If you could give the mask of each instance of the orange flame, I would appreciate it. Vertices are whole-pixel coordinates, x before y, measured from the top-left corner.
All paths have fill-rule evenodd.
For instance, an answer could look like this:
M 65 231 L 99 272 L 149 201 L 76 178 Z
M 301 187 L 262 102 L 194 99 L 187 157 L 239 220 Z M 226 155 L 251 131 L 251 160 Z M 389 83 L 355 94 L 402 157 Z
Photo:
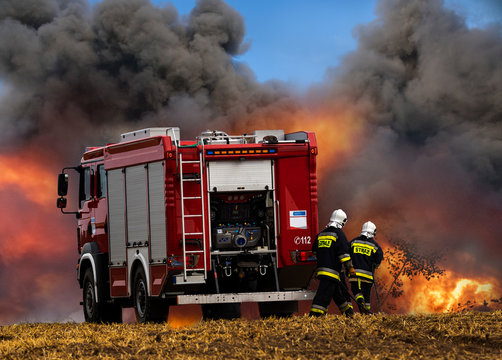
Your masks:
M 200 306 L 196 305 L 183 305 L 179 306 L 175 306 L 171 307 L 169 311 L 168 322 L 171 327 L 175 328 L 179 328 L 188 326 L 192 326 L 201 321 L 202 317 Z
M 2 285 L 5 290 L 0 298 L 0 325 L 14 321 L 50 321 L 56 319 L 65 319 L 78 309 L 78 287 L 73 286 L 76 278 L 64 274 L 72 273 L 76 259 L 75 241 L 69 241 L 68 235 L 73 233 L 74 221 L 59 216 L 55 207 L 56 190 L 55 181 L 55 173 L 51 172 L 49 159 L 54 157 L 43 157 L 40 152 L 26 150 L 21 153 L 0 156 L 0 195 L 2 199 L 0 203 L 0 231 L 2 238 L 0 245 L 0 265 L 2 269 Z M 54 293 L 61 294 L 55 300 Z M 5 274 L 16 274 L 7 278 Z
M 364 129 L 362 121 L 355 110 L 349 106 L 334 105 L 327 108 L 315 110 L 311 110 L 304 108 L 291 112 L 267 114 L 260 117 L 255 116 L 251 119 L 238 123 L 239 128 L 233 130 L 237 133 L 243 133 L 249 130 L 244 127 L 246 127 L 258 130 L 263 129 L 282 129 L 287 133 L 298 131 L 314 131 L 318 145 L 317 169 L 320 176 L 341 166 L 358 148 L 356 139 L 363 135 Z
M 0 323 L 16 321 L 32 310 L 29 302 L 11 306 L 21 299 L 25 299 L 26 284 L 30 285 L 30 293 L 36 303 L 48 304 L 44 308 L 61 317 L 80 310 L 78 303 L 81 294 L 71 275 L 62 275 L 58 263 L 68 263 L 73 265 L 77 257 L 74 241 L 68 239 L 74 232 L 74 218 L 60 216 L 55 208 L 56 188 L 56 172 L 49 168 L 45 157 L 32 149 L 10 155 L 0 155 L 0 192 L 2 199 L 0 206 L 2 241 L 0 245 L 1 264 L 11 273 L 16 273 L 18 281 L 7 279 L 5 295 L 0 299 Z M 354 156 L 358 149 L 358 138 L 366 134 L 356 113 L 349 107 L 331 111 L 309 111 L 304 109 L 289 115 L 258 121 L 253 128 L 281 128 L 288 132 L 303 130 L 315 131 L 319 147 L 318 168 L 320 179 Z M 500 297 L 502 285 L 496 277 L 473 277 L 450 270 L 442 278 L 429 281 L 421 278 L 403 279 L 404 296 L 396 300 L 389 300 L 396 303 L 398 312 L 434 312 L 455 311 L 460 304 L 470 301 L 478 304 Z M 172 308 L 168 323 L 175 328 L 193 325 L 201 320 L 200 307 L 177 306 Z M 451 222 L 446 216 L 448 210 L 437 204 L 428 215 L 437 218 L 432 225 L 439 228 Z M 348 224 L 348 234 L 357 233 L 362 219 L 354 216 Z M 70 288 L 66 298 L 51 301 L 53 292 Z M 372 218 L 380 223 L 395 221 L 378 212 L 381 216 Z M 407 196 L 409 204 L 420 204 L 420 200 Z M 409 214 L 413 215 L 413 205 L 403 208 Z M 467 202 L 474 203 L 474 198 L 465 196 Z
M 55 202 L 55 191 L 54 178 L 53 174 L 49 171 L 44 163 L 35 160 L 27 153 L 17 155 L 11 156 L 0 155 L 0 190 L 6 190 L 11 187 L 17 188 L 27 198 L 39 205 L 44 206 L 48 206 L 50 202 Z
M 402 302 L 409 304 L 409 311 L 413 313 L 425 313 L 454 311 L 458 309 L 467 302 L 480 305 L 484 303 L 485 301 L 489 303 L 493 300 L 498 300 L 498 295 L 496 289 L 500 289 L 500 285 L 497 279 L 485 279 L 466 278 L 454 273 L 450 271 L 446 271 L 443 277 L 433 279 L 426 281 L 419 279 L 410 280 L 406 278 L 403 282 L 403 285 L 406 290 Z M 410 294 L 406 295 L 407 291 Z

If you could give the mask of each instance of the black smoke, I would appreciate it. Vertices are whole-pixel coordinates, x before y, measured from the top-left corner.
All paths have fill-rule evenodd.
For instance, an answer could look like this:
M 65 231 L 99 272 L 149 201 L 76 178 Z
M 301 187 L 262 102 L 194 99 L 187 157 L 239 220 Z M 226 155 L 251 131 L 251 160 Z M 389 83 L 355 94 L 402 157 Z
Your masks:
M 186 20 L 182 20 L 172 5 L 157 7 L 148 0 L 104 0 L 93 8 L 84 0 L 3 0 L 0 12 L 0 76 L 8 90 L 0 105 L 0 146 L 6 147 L 20 139 L 42 143 L 60 144 L 59 149 L 67 151 L 74 147 L 79 147 L 72 155 L 81 151 L 81 146 L 91 141 L 115 140 L 120 131 L 152 124 L 159 125 L 181 126 L 187 139 L 206 128 L 221 126 L 228 127 L 239 118 L 282 101 L 288 101 L 289 96 L 282 86 L 258 84 L 248 66 L 235 60 L 236 56 L 246 51 L 244 18 L 221 0 L 203 0 L 198 2 Z
M 445 252 L 444 266 L 461 276 L 500 279 L 502 272 L 500 226 L 502 222 L 502 40 L 500 25 L 494 24 L 483 29 L 469 28 L 462 17 L 445 8 L 441 0 L 380 0 L 377 5 L 375 22 L 357 27 L 354 32 L 359 42 L 358 48 L 347 56 L 338 67 L 331 69 L 325 81 L 309 91 L 307 98 L 295 95 L 280 82 L 262 84 L 257 82 L 251 69 L 235 59 L 247 49 L 244 19 L 221 0 L 200 0 L 187 18 L 181 19 L 173 6 L 153 6 L 149 0 L 105 0 L 91 8 L 86 0 L 0 0 L 0 77 L 4 88 L 0 103 L 0 156 L 17 148 L 52 149 L 60 155 L 47 164 L 55 169 L 78 162 L 83 146 L 115 141 L 120 132 L 150 126 L 180 126 L 184 140 L 207 128 L 254 130 L 257 124 L 273 128 L 277 118 L 281 127 L 287 124 L 288 113 L 335 112 L 340 108 L 352 107 L 363 131 L 353 140 L 355 152 L 343 158 L 332 158 L 334 172 L 320 181 L 319 202 L 320 225 L 324 224 L 334 208 L 344 207 L 349 216 L 346 234 L 351 238 L 359 234 L 362 223 L 368 220 L 376 222 L 380 239 L 400 238 L 420 244 L 427 250 Z M 60 268 L 44 258 L 30 263 L 42 273 L 32 276 L 42 284 L 59 278 Z M 53 222 L 56 215 L 47 210 L 43 221 L 37 221 L 36 226 L 51 223 L 54 231 L 73 228 L 73 218 L 62 226 Z M 13 214 L 13 205 L 28 203 L 27 199 L 17 200 L 4 196 L 1 203 L 0 212 Z M 33 277 L 26 275 L 18 283 L 8 282 L 9 294 L 24 294 L 22 287 Z M 16 231 L 3 222 L 0 229 L 3 237 L 20 241 Z M 6 272 L 16 273 L 17 262 L 8 263 L 2 254 L 2 281 Z M 5 314 L 14 299 L 2 292 L 1 309 Z M 52 314 L 52 309 L 63 308 L 57 299 L 40 310 Z M 60 240 L 52 240 L 56 249 L 73 234 L 61 231 Z M 18 211 L 18 216 L 35 218 L 27 205 Z M 46 243 L 49 235 L 40 230 L 33 242 Z M 48 301 L 49 295 L 41 291 L 32 302 Z M 336 132 L 339 124 L 333 119 L 324 128 Z M 21 311 L 9 315 L 9 322 L 24 318 Z M 24 259 L 37 259 L 37 248 L 33 247 Z M 67 263 L 74 254 L 59 254 Z M 304 130 L 309 128 L 309 119 L 305 117 Z M 74 298 L 76 312 L 79 300 Z M 25 310 L 31 303 L 19 307 Z
M 472 172 L 492 186 L 494 190 L 500 191 L 502 186 L 502 73 L 502 28 L 500 24 L 494 24 L 484 29 L 468 28 L 464 19 L 452 11 L 444 8 L 441 0 L 419 0 L 411 1 L 385 0 L 379 2 L 376 9 L 378 19 L 370 24 L 361 26 L 355 31 L 359 42 L 358 49 L 349 55 L 341 66 L 334 70 L 329 91 L 333 98 L 347 98 L 364 109 L 364 116 L 371 125 L 388 129 L 399 138 L 396 140 L 415 145 L 421 150 L 436 146 L 445 146 Z
M 377 3 L 375 22 L 357 27 L 358 48 L 347 56 L 340 66 L 330 71 L 327 82 L 314 91 L 323 104 L 335 101 L 353 104 L 359 117 L 366 125 L 366 135 L 354 141 L 358 150 L 331 179 L 322 184 L 323 189 L 332 191 L 328 201 L 320 203 L 321 213 L 329 213 L 332 207 L 348 208 L 350 233 L 357 234 L 364 221 L 373 220 L 381 230 L 380 239 L 403 239 L 420 244 L 425 250 L 444 253 L 443 265 L 461 276 L 481 278 L 500 278 L 502 271 L 500 226 L 502 219 L 502 31 L 500 24 L 493 24 L 483 29 L 468 27 L 464 19 L 451 10 L 446 9 L 441 0 L 417 0 L 411 1 L 383 0 Z

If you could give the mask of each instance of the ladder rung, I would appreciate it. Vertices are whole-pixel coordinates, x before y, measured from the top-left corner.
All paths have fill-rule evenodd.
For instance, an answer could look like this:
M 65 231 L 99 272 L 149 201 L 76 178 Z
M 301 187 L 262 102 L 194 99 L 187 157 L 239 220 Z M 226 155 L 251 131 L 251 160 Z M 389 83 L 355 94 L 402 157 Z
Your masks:
M 188 253 L 202 253 L 205 251 L 203 250 L 187 250 L 185 251 L 188 255 Z
M 200 182 L 200 179 L 187 179 L 181 178 L 181 181 L 185 182 L 189 181 L 193 181 L 191 182 L 195 181 Z
M 200 199 L 202 199 L 202 197 L 198 196 L 195 197 L 184 197 L 183 200 Z
M 196 215 L 182 215 L 185 217 L 202 217 L 202 214 L 198 214 Z
M 201 232 L 198 232 L 194 233 L 185 233 L 185 235 L 203 235 L 203 233 Z
M 188 268 L 186 269 L 187 273 L 189 271 L 205 271 L 205 269 L 203 268 L 195 268 L 191 269 L 193 268 Z
M 199 164 L 199 160 L 190 160 L 188 161 L 181 161 L 182 164 L 190 164 L 188 163 L 195 164 L 195 163 Z

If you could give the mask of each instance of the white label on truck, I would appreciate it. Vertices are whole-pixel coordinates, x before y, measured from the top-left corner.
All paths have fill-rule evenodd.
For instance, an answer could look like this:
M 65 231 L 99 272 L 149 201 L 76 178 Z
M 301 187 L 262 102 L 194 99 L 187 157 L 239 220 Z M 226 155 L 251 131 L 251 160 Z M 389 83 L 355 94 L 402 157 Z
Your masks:
M 302 229 L 307 229 L 307 211 L 305 210 L 297 210 L 293 211 L 289 211 L 290 225 L 291 228 Z

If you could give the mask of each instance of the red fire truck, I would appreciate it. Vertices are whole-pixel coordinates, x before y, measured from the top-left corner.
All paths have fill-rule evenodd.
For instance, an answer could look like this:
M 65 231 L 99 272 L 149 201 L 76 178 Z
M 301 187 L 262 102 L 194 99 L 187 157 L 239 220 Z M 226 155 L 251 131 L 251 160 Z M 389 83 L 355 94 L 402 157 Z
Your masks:
M 260 130 L 248 135 L 232 136 L 220 131 L 208 131 L 191 141 L 181 141 L 179 127 L 145 129 L 122 134 L 120 142 L 86 149 L 79 166 L 64 168 L 58 178 L 58 206 L 64 214 L 75 214 L 78 220 L 77 237 L 79 257 L 77 269 L 77 279 L 83 291 L 83 309 L 86 322 L 121 322 L 123 307 L 134 307 L 138 322 L 165 321 L 170 305 L 201 304 L 204 319 L 233 318 L 240 316 L 241 302 L 257 302 L 261 316 L 288 316 L 298 310 L 298 300 L 312 300 L 313 292 L 307 290 L 315 265 L 311 244 L 318 230 L 316 165 L 317 145 L 314 132 L 285 133 L 281 130 Z M 74 170 L 78 176 L 78 210 L 66 211 L 69 177 Z

